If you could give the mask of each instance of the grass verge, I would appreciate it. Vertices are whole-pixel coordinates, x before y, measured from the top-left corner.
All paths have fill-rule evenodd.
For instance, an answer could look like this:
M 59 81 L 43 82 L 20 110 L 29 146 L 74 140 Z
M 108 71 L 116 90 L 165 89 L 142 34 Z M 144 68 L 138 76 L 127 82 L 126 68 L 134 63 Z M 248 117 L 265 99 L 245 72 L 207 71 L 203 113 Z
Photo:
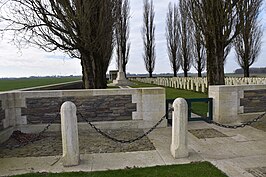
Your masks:
M 13 176 L 16 177 L 44 177 L 42 176 L 49 177 L 228 177 L 224 173 L 208 162 L 196 162 L 198 163 L 194 163 L 178 165 L 161 166 L 142 168 L 135 168 L 119 170 L 114 170 L 95 172 L 89 172 L 91 173 L 83 172 L 61 173 L 54 174 L 50 173 L 40 173 L 28 174 Z

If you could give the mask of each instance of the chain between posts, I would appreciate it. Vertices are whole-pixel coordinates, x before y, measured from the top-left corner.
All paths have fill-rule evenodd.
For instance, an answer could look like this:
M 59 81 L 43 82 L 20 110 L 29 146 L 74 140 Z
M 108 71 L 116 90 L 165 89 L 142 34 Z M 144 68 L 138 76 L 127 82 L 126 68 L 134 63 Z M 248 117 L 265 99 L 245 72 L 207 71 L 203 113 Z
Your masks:
M 25 142 L 21 142 L 19 138 L 13 137 L 13 138 L 17 140 L 20 144 L 10 148 L 17 148 L 28 145 L 29 143 L 33 143 L 35 141 L 39 140 L 43 134 L 44 133 L 48 130 L 52 123 L 54 123 L 54 122 L 60 115 L 60 113 L 57 113 L 55 117 L 48 123 L 42 131 L 35 135 L 30 136 L 30 138 L 24 137 L 24 141 L 26 138 L 26 141 Z M 22 134 L 25 134 L 21 132 L 19 132 Z M 27 136 L 26 133 L 25 135 Z
M 164 116 L 151 128 L 143 134 L 140 136 L 139 136 L 136 138 L 128 140 L 123 140 L 112 137 L 98 128 L 87 119 L 78 111 L 78 113 L 84 121 L 88 124 L 99 133 L 105 137 L 115 142 L 118 142 L 123 144 L 127 143 L 128 144 L 132 143 L 141 139 L 149 134 L 155 129 L 159 126 L 169 113 L 173 111 L 173 108 L 170 108 Z M 15 139 L 19 141 L 20 144 L 14 147 L 10 147 L 12 148 L 16 148 L 24 146 L 35 141 L 39 140 L 43 133 L 44 133 L 48 130 L 51 125 L 60 115 L 60 113 L 57 113 L 57 114 L 47 125 L 43 130 L 36 135 L 31 137 L 28 139 L 24 137 L 24 141 L 25 139 L 27 140 L 26 142 L 22 142 L 15 138 Z M 243 128 L 256 122 L 257 122 L 263 118 L 266 114 L 266 112 L 265 112 L 252 120 L 239 125 L 229 125 L 218 123 L 212 120 L 206 123 L 208 123 L 213 124 L 220 127 L 232 129 Z
M 229 125 L 218 123 L 214 121 L 211 120 L 210 122 L 207 123 L 213 124 L 220 127 L 232 129 L 243 128 L 246 126 L 247 126 L 259 121 L 260 120 L 266 115 L 266 112 L 264 112 L 264 113 L 260 115 L 256 118 L 252 120 L 239 125 Z
M 151 128 L 143 134 L 140 136 L 139 136 L 136 138 L 128 140 L 117 139 L 117 138 L 112 137 L 108 134 L 104 132 L 100 129 L 98 128 L 87 119 L 78 111 L 78 113 L 84 121 L 88 124 L 99 133 L 103 136 L 115 142 L 121 143 L 124 144 L 129 144 L 139 140 L 151 133 L 153 130 L 157 128 L 166 117 L 167 113 L 168 115 L 170 111 L 174 111 L 173 110 L 171 107 L 164 116 Z
M 47 126 L 37 135 L 40 136 L 48 130 L 52 123 L 54 123 L 54 122 L 60 115 L 60 113 L 57 113 L 57 114 L 53 120 L 49 122 Z

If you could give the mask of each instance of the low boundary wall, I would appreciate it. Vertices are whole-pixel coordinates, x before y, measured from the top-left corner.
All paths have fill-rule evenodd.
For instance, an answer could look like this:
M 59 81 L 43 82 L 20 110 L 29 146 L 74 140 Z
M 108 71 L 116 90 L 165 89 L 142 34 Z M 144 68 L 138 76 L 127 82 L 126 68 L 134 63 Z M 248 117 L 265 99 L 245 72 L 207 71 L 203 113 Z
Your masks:
M 266 84 L 262 85 L 250 85 L 228 86 L 209 86 L 209 97 L 213 99 L 213 115 L 214 121 L 221 123 L 236 123 L 248 121 L 255 118 L 262 113 L 266 111 Z
M 120 89 L 73 90 L 47 91 L 17 91 L 0 93 L 0 130 L 4 131 L 9 128 L 22 129 L 28 127 L 27 132 L 32 126 L 39 130 L 54 118 L 60 111 L 61 104 L 65 101 L 71 101 L 77 105 L 77 110 L 81 112 L 88 120 L 94 122 L 101 127 L 106 128 L 120 128 L 118 126 L 130 128 L 151 128 L 165 113 L 165 89 L 157 87 L 159 88 Z M 166 119 L 161 126 L 167 126 Z M 79 116 L 79 122 L 85 122 Z M 57 123 L 61 122 L 59 118 L 56 122 Z
M 3 108 L 2 107 L 2 102 L 0 99 L 0 129 L 1 131 L 4 127 L 3 126 L 3 121 L 5 118 L 5 112 Z

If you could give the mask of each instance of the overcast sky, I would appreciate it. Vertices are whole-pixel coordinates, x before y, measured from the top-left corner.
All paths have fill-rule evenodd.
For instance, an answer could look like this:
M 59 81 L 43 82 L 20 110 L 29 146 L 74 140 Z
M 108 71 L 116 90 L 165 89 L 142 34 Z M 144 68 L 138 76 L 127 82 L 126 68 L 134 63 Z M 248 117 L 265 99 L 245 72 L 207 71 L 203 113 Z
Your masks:
M 81 75 L 81 70 L 80 61 L 77 59 L 72 59 L 60 52 L 47 53 L 40 49 L 30 47 L 19 50 L 17 47 L 9 43 L 10 36 L 5 35 L 3 40 L 0 40 L 0 78 L 5 77 L 21 77 L 36 76 L 59 75 Z M 145 69 L 143 58 L 143 44 L 141 35 L 143 4 L 143 0 L 131 0 L 130 36 L 131 47 L 128 65 L 127 66 L 127 72 L 132 73 L 147 73 Z M 156 61 L 154 73 L 172 73 L 167 53 L 165 33 L 165 22 L 168 5 L 169 2 L 177 2 L 174 0 L 154 0 L 155 12 L 156 36 Z M 263 40 L 262 49 L 257 62 L 252 67 L 266 67 L 266 26 L 265 3 L 263 6 L 263 12 L 261 16 L 261 24 L 263 24 L 264 33 Z M 233 49 L 228 57 L 225 66 L 225 72 L 232 72 L 239 67 L 236 61 Z M 116 63 L 113 59 L 108 70 L 116 69 Z M 193 66 L 190 72 L 196 72 Z M 178 71 L 182 73 L 182 70 Z

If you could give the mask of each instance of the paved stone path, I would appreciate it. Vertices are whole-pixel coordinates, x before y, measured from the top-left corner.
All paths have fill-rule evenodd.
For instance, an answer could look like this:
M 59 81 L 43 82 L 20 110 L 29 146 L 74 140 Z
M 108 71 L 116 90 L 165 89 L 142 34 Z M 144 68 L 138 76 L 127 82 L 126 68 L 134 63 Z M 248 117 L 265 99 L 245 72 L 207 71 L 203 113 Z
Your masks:
M 48 132 L 44 134 L 44 138 L 40 140 L 22 147 L 16 148 L 10 148 L 17 146 L 19 143 L 15 140 L 11 138 L 6 142 L 0 145 L 0 158 L 15 157 L 30 157 L 51 156 L 62 155 L 62 147 L 61 132 Z M 123 144 L 114 142 L 111 140 L 107 139 L 93 130 L 86 131 L 79 131 L 79 135 L 80 151 L 81 154 L 104 153 L 126 152 L 141 151 L 156 150 L 150 140 L 146 137 L 139 141 L 137 141 L 131 144 Z M 125 129 L 123 130 L 103 130 L 113 137 L 120 139 L 131 139 L 139 136 L 143 134 L 143 130 L 135 129 Z
M 266 167 L 261 167 L 257 168 L 247 169 L 247 171 L 256 177 L 265 177 L 266 175 Z
M 109 143 L 98 139 L 101 135 L 88 133 L 93 135 L 93 139 L 96 138 L 94 147 L 95 149 L 90 151 L 83 147 L 80 147 L 81 151 L 81 165 L 69 168 L 62 167 L 61 155 L 53 156 L 31 157 L 15 158 L 17 157 L 7 158 L 0 158 L 0 176 L 4 176 L 18 174 L 33 172 L 51 172 L 74 171 L 95 171 L 113 169 L 122 169 L 135 166 L 142 167 L 161 165 L 180 164 L 198 161 L 209 161 L 216 166 L 230 177 L 266 177 L 266 132 L 262 130 L 249 126 L 237 129 L 229 129 L 218 127 L 214 125 L 203 122 L 189 122 L 188 127 L 189 131 L 188 136 L 189 158 L 174 159 L 170 153 L 171 135 L 171 127 L 155 129 L 152 133 L 148 135 L 147 143 L 152 143 L 156 150 L 147 150 L 146 143 L 144 146 L 147 151 L 140 150 L 141 144 L 136 145 L 137 151 L 131 152 L 127 152 L 131 147 L 124 149 L 124 145 L 115 144 L 111 147 Z M 119 132 L 113 133 L 117 136 L 135 136 L 133 132 Z M 45 148 L 41 148 L 40 152 L 45 152 Z M 113 153 L 98 153 L 101 152 L 112 152 Z M 112 151 L 119 149 L 117 153 Z M 54 147 L 59 146 L 54 143 Z M 60 154 L 59 149 L 56 154 Z M 17 152 L 22 154 L 26 152 Z M 121 152 L 122 149 L 126 151 Z M 87 153 L 92 152 L 93 154 Z M 86 137 L 84 137 L 86 142 Z M 96 142 L 101 141 L 101 143 Z

